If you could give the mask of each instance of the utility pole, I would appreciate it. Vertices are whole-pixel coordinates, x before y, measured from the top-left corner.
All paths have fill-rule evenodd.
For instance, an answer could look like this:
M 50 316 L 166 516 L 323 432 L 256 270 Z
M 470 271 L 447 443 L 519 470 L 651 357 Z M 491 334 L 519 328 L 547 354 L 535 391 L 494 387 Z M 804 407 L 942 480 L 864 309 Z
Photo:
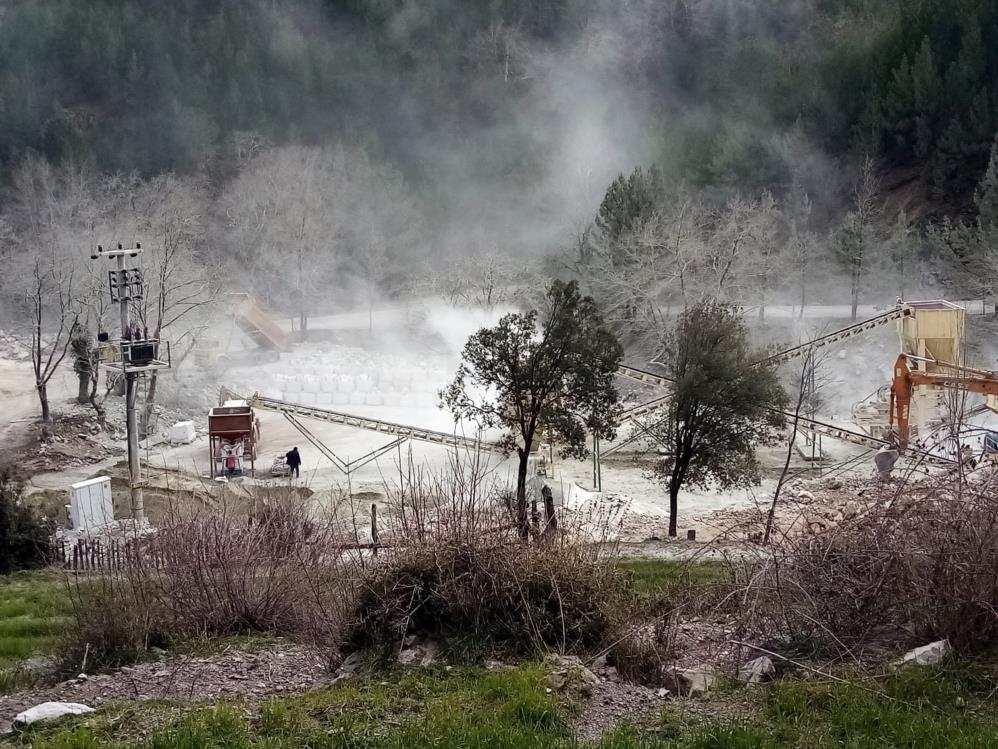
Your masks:
M 142 487 L 137 421 L 137 410 L 138 378 L 151 370 L 170 368 L 169 345 L 165 345 L 165 356 L 161 358 L 161 349 L 159 340 L 149 339 L 146 331 L 139 332 L 131 323 L 129 306 L 131 302 L 141 300 L 144 295 L 143 279 L 139 268 L 125 268 L 125 257 L 136 257 L 143 251 L 139 242 L 132 248 L 125 248 L 119 243 L 116 249 L 105 249 L 99 245 L 91 258 L 105 257 L 116 261 L 116 269 L 108 272 L 111 301 L 119 303 L 121 331 L 119 340 L 112 343 L 105 332 L 99 334 L 99 341 L 117 348 L 116 361 L 108 365 L 113 368 L 119 368 L 125 378 L 126 422 L 130 496 L 132 516 L 137 524 L 143 524 L 146 520 Z

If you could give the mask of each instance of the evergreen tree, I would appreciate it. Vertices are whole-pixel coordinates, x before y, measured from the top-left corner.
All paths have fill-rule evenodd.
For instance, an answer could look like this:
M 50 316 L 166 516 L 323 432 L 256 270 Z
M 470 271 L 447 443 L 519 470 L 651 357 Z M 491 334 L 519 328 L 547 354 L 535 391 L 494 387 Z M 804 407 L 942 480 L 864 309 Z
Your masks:
M 991 150 L 988 165 L 975 193 L 974 201 L 978 212 L 978 219 L 982 227 L 998 234 L 998 138 L 996 138 Z

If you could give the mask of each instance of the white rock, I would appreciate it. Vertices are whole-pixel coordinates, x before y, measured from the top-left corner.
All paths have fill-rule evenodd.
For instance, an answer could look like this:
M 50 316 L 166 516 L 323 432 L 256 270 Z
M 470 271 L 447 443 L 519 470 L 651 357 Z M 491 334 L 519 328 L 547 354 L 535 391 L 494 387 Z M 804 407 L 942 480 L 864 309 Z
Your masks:
M 814 494 L 809 491 L 805 490 L 801 490 L 798 494 L 798 500 L 813 502 L 816 500 Z
M 739 679 L 749 684 L 759 684 L 770 679 L 775 675 L 776 669 L 772 660 L 767 656 L 762 656 L 745 663 L 739 670 L 738 675 Z
M 923 666 L 934 665 L 941 663 L 952 651 L 951 645 L 948 640 L 944 639 L 914 649 L 905 654 L 895 665 L 904 665 L 911 664 Z
M 83 704 L 66 702 L 45 702 L 22 712 L 16 715 L 13 722 L 15 726 L 32 724 L 38 722 L 53 720 L 69 715 L 79 715 L 94 712 L 93 708 Z

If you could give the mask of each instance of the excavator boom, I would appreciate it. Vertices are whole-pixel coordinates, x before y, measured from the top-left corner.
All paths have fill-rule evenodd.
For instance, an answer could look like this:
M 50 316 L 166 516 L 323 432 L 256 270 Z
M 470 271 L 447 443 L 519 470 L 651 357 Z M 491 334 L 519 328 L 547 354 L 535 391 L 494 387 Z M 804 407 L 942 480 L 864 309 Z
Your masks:
M 914 388 L 920 386 L 934 386 L 946 389 L 992 396 L 998 395 L 998 373 L 970 368 L 946 362 L 931 360 L 925 360 L 943 370 L 949 370 L 949 373 L 927 372 L 911 368 L 909 360 L 924 361 L 906 354 L 900 354 L 895 363 L 890 395 L 889 426 L 901 450 L 906 449 L 910 435 L 910 409 Z

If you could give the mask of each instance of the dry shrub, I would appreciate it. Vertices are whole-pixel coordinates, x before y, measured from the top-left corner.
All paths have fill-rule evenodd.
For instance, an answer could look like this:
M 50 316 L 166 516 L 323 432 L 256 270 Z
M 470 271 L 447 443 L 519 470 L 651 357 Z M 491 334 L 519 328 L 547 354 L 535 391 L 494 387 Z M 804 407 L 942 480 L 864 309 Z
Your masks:
M 412 634 L 442 640 L 457 648 L 535 654 L 551 649 L 579 653 L 594 650 L 606 642 L 619 621 L 625 600 L 625 582 L 606 547 L 575 529 L 546 530 L 540 527 L 528 544 L 519 539 L 499 486 L 489 485 L 487 465 L 476 458 L 457 464 L 440 477 L 410 472 L 390 491 L 388 520 L 393 544 L 378 565 L 369 569 L 361 586 L 349 638 L 357 646 L 385 645 Z
M 164 648 L 171 644 L 176 634 L 175 629 L 156 600 L 135 584 L 137 580 L 130 576 L 105 572 L 78 580 L 70 586 L 70 598 L 76 626 L 62 638 L 60 645 L 61 657 L 66 671 L 71 674 L 119 667 L 140 659 L 151 647 Z
M 586 652 L 602 645 L 616 624 L 622 584 L 613 566 L 567 545 L 531 546 L 510 538 L 508 542 L 493 546 L 471 543 L 459 546 L 426 543 L 401 551 L 389 562 L 372 570 L 360 593 L 352 638 L 354 645 L 365 646 L 394 642 L 410 634 L 448 640 L 463 640 L 518 653 L 540 653 L 552 648 L 565 652 Z
M 629 681 L 652 686 L 657 686 L 663 683 L 664 667 L 675 658 L 670 620 L 666 618 L 660 618 L 649 623 L 629 628 L 613 644 L 608 653 L 608 663 L 614 666 L 620 676 Z
M 778 551 L 772 580 L 792 635 L 811 637 L 830 645 L 843 647 L 878 640 L 918 644 L 946 637 L 958 648 L 976 648 L 998 641 L 998 494 L 995 483 L 998 474 L 992 470 L 968 483 L 962 476 L 928 483 L 902 486 L 892 498 L 882 501 L 857 518 L 825 532 L 784 540 Z
M 149 646 L 176 639 L 255 632 L 310 638 L 333 650 L 339 645 L 343 608 L 349 600 L 354 580 L 353 563 L 341 549 L 350 532 L 341 523 L 317 515 L 305 502 L 276 493 L 258 500 L 259 509 L 250 514 L 247 503 L 227 500 L 208 508 L 179 499 L 168 520 L 152 535 L 135 539 L 125 564 L 79 581 L 75 593 L 79 639 L 72 656 L 86 649 L 104 665 L 118 665 Z

